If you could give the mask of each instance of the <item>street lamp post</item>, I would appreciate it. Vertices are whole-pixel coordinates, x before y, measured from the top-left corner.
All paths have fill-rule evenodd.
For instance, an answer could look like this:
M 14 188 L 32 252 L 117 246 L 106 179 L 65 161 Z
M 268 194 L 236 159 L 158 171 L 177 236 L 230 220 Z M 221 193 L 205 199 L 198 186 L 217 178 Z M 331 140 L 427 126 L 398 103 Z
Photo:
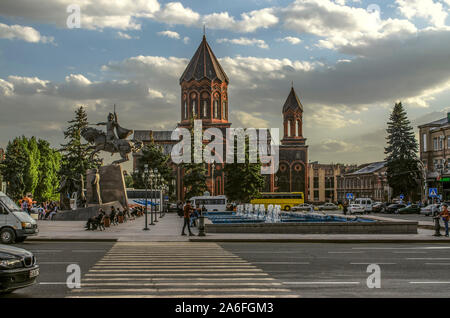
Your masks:
M 154 218 L 154 222 L 158 222 L 157 218 L 156 201 L 156 195 L 159 194 L 159 208 L 161 208 L 161 197 L 160 184 L 161 174 L 159 173 L 157 168 L 155 168 L 155 187 L 154 187 L 156 191 L 155 192 L 155 209 L 154 214 L 155 212 Z
M 150 225 L 155 225 L 155 223 L 153 221 L 153 212 L 152 214 L 154 203 L 153 199 L 154 193 L 154 183 L 155 175 L 154 170 L 151 170 L 150 175 L 151 192 L 151 201 L 150 218 L 151 220 Z
M 214 196 L 215 188 L 214 176 L 215 162 L 213 162 L 211 166 L 212 168 L 212 188 L 211 186 L 212 192 L 212 196 Z
M 148 225 L 147 215 L 148 207 L 148 173 L 149 173 L 147 164 L 145 164 L 144 167 L 144 174 L 145 192 L 145 226 L 143 230 L 146 231 L 148 231 L 149 230 Z

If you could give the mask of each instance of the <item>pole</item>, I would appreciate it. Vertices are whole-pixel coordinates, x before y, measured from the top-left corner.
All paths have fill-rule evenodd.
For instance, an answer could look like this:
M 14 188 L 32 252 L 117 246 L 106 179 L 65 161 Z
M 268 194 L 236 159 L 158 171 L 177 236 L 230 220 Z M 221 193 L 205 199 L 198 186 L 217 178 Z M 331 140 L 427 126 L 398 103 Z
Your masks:
M 148 225 L 147 215 L 148 209 L 148 177 L 146 173 L 144 171 L 145 181 L 145 201 L 145 226 L 143 230 L 146 231 L 148 231 L 149 230 Z
M 150 225 L 155 225 L 155 223 L 153 221 L 153 207 L 154 203 L 153 201 L 154 189 L 153 191 L 154 185 L 154 178 L 152 175 L 151 184 L 151 189 L 152 187 L 151 192 L 152 190 L 151 195 L 151 212 L 150 210 L 151 221 Z
M 159 193 L 160 194 L 159 185 L 159 174 L 157 174 L 156 177 L 156 184 L 155 189 L 156 187 L 155 198 L 155 218 L 154 222 L 158 222 L 157 217 L 157 213 L 158 211 L 156 209 L 156 195 Z M 159 206 L 160 209 L 161 205 L 160 195 L 159 194 L 159 201 L 160 201 L 158 206 Z

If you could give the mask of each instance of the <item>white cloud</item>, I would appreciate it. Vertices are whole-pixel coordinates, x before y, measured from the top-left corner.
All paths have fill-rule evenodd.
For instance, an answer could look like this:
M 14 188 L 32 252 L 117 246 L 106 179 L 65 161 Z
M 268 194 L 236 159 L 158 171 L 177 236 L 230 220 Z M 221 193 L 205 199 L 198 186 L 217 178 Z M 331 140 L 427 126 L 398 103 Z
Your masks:
M 248 33 L 253 32 L 261 28 L 265 29 L 275 25 L 279 22 L 279 18 L 275 14 L 275 10 L 272 8 L 263 8 L 265 9 L 255 10 L 250 12 L 246 12 L 241 14 L 241 19 L 237 22 L 234 17 L 230 16 L 228 12 L 214 13 L 204 16 L 202 20 L 207 26 L 210 29 L 224 29 L 233 31 L 238 32 Z
M 403 35 L 411 35 L 417 31 L 416 27 L 410 22 L 406 20 L 392 19 L 382 20 L 378 12 L 369 13 L 366 9 L 347 6 L 338 4 L 329 0 L 298 0 L 285 8 L 279 10 L 285 28 L 296 31 L 301 34 L 309 33 L 323 38 L 318 42 L 318 46 L 329 49 L 338 49 L 344 46 L 363 46 L 369 41 L 374 39 L 376 40 L 388 37 L 394 34 L 398 36 Z
M 128 39 L 126 40 L 135 39 L 139 39 L 139 36 L 132 36 L 126 33 L 119 31 L 118 30 L 117 35 L 120 39 Z
M 164 36 L 175 39 L 180 39 L 180 34 L 174 31 L 167 30 L 165 31 L 158 32 L 158 35 Z
M 201 15 L 189 8 L 185 8 L 182 3 L 178 2 L 168 2 L 164 8 L 155 14 L 155 19 L 162 22 L 173 25 L 177 24 L 181 24 L 189 26 L 198 24 Z
M 278 38 L 277 41 L 282 42 L 288 42 L 294 45 L 298 44 L 302 42 L 300 38 L 289 36 L 282 38 Z
M 7 25 L 0 22 L 0 38 L 3 38 L 12 40 L 16 39 L 34 43 L 42 42 L 43 43 L 53 43 L 54 39 L 53 37 L 42 36 L 37 30 L 31 27 L 18 25 Z
M 224 39 L 217 39 L 218 44 L 219 43 L 230 43 L 239 45 L 250 46 L 257 46 L 264 49 L 268 49 L 269 47 L 265 41 L 263 40 L 253 38 L 253 39 L 242 37 L 238 38 L 232 39 L 222 38 Z
M 323 140 L 318 144 L 312 144 L 310 147 L 312 152 L 317 153 L 324 153 L 330 155 L 328 154 L 335 153 L 354 153 L 361 150 L 358 146 L 344 141 L 330 138 L 328 138 Z
M 442 4 L 442 3 L 431 0 L 396 0 L 399 10 L 403 15 L 409 19 L 416 17 L 423 18 L 427 20 L 435 26 L 440 27 L 445 26 L 445 21 L 448 15 Z
M 270 125 L 268 121 L 264 119 L 264 115 L 260 113 L 250 113 L 243 111 L 236 110 L 232 110 L 230 114 L 231 119 L 233 122 L 235 127 L 250 128 L 261 128 L 270 127 Z
M 142 17 L 152 18 L 156 12 L 160 10 L 160 6 L 157 0 L 123 0 L 119 1 L 99 0 L 84 0 L 79 2 L 81 13 L 81 27 L 89 29 L 98 29 L 111 28 L 123 30 L 139 30 L 141 26 L 135 19 Z M 21 17 L 43 23 L 54 24 L 63 28 L 67 28 L 67 19 L 70 13 L 66 12 L 68 6 L 75 2 L 72 0 L 42 0 L 38 1 L 20 0 L 2 0 L 0 3 L 0 11 L 2 16 Z

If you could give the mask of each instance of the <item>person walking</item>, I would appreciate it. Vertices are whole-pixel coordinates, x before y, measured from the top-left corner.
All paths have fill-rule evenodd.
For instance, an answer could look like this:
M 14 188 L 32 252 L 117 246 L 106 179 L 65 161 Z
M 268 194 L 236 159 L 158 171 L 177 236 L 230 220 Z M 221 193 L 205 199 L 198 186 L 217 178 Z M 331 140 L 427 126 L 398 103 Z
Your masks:
M 186 225 L 187 227 L 189 232 L 189 236 L 193 236 L 194 235 L 191 231 L 190 226 L 190 216 L 193 211 L 192 207 L 191 206 L 190 201 L 187 201 L 187 202 L 184 208 L 184 222 L 181 235 L 186 235 L 185 232 Z
M 449 237 L 449 230 L 448 223 L 450 218 L 450 214 L 448 210 L 447 204 L 444 203 L 442 206 L 442 210 L 439 215 L 440 217 L 441 215 L 443 222 L 444 220 L 445 230 L 445 236 L 448 237 Z
M 346 215 L 347 215 L 348 207 L 348 203 L 346 200 L 343 205 L 343 214 Z

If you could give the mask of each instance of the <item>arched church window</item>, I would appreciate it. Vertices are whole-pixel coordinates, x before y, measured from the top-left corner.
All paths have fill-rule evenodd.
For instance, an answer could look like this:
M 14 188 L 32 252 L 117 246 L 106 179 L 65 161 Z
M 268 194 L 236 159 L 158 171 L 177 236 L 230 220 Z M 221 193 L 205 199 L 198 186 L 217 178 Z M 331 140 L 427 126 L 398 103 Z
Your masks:
M 218 104 L 218 100 L 215 100 L 214 103 L 214 118 L 218 118 L 218 106 L 219 108 Z
M 295 125 L 295 136 L 299 136 L 299 132 L 298 127 L 299 129 L 298 125 L 299 124 Z
M 184 104 L 184 119 L 187 119 L 188 115 L 187 106 L 187 102 L 185 99 Z
M 288 130 L 287 135 L 288 137 L 291 136 L 291 120 L 288 120 Z
M 205 100 L 203 100 L 203 112 L 202 117 L 205 118 L 207 117 L 207 101 Z
M 222 119 L 225 119 L 226 117 L 226 101 L 223 101 L 222 112 Z

